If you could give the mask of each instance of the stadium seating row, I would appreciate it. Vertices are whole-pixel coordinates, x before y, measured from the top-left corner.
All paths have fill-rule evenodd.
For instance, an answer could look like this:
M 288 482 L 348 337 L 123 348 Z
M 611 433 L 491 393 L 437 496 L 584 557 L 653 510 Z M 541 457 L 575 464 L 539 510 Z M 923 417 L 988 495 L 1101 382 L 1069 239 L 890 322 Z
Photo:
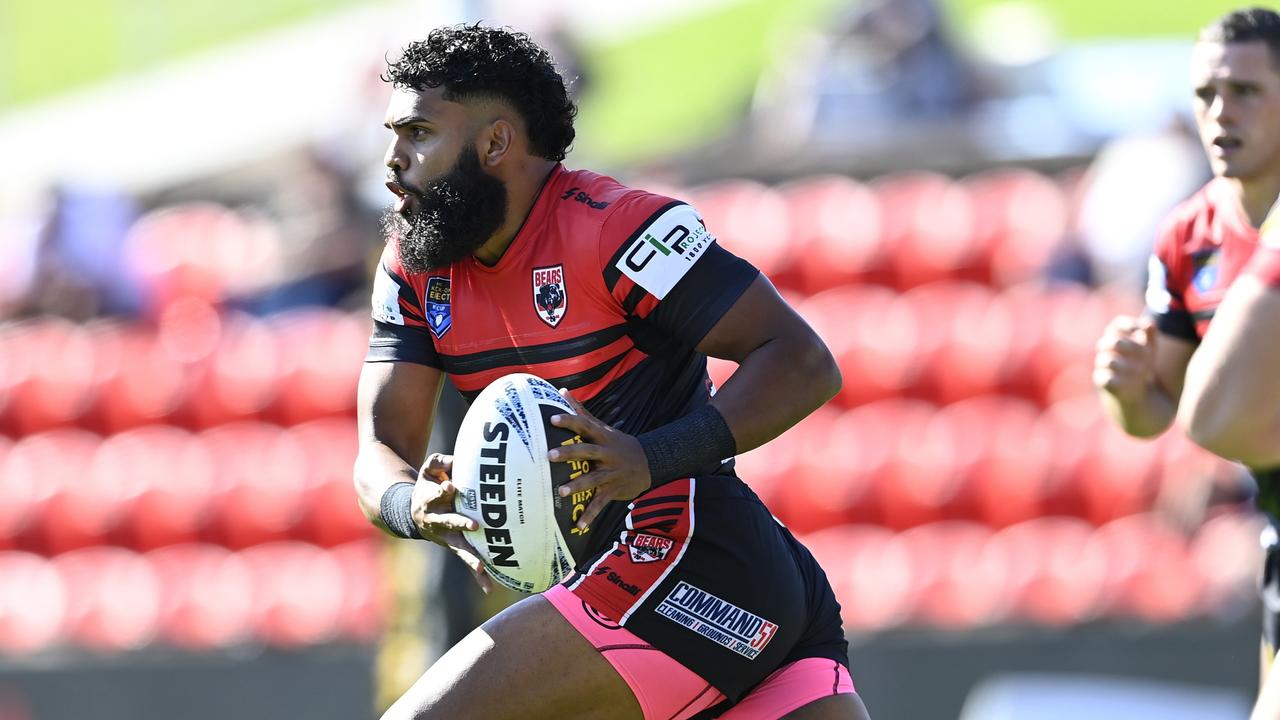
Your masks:
M 1069 228 L 1071 181 L 1053 179 L 1027 169 L 1002 169 L 955 180 L 936 173 L 912 172 L 885 176 L 864 184 L 844 176 L 809 176 L 774 188 L 738 178 L 692 188 L 651 188 L 691 201 L 700 209 L 712 230 L 727 247 L 751 259 L 781 286 L 808 294 L 853 283 L 874 283 L 904 289 L 948 278 L 1006 287 L 1036 277 Z M 157 315 L 179 298 L 196 298 L 211 303 L 261 290 L 260 285 L 276 280 L 284 249 L 274 226 L 215 204 L 191 203 L 154 210 L 133 225 L 126 241 L 126 267 L 140 283 L 149 314 Z
M 1026 521 L 997 531 L 977 523 L 952 521 L 923 525 L 898 534 L 879 526 L 856 524 L 834 527 L 803 538 L 828 573 L 841 603 L 846 630 L 857 633 L 911 624 L 963 629 L 1017 621 L 1058 626 L 1084 622 L 1103 616 L 1130 617 L 1161 624 L 1199 616 L 1228 616 L 1249 610 L 1256 596 L 1256 569 L 1262 557 L 1257 535 L 1262 523 L 1255 515 L 1223 514 L 1210 519 L 1189 539 L 1157 515 L 1140 513 L 1094 528 L 1081 519 L 1049 516 Z
M 803 537 L 829 573 L 850 633 L 877 631 L 909 624 L 961 629 L 1014 621 L 1063 626 L 1111 614 L 1156 623 L 1245 612 L 1251 603 L 1259 554 L 1257 517 L 1233 514 L 1215 516 L 1189 539 L 1157 516 L 1141 513 L 1096 528 L 1077 518 L 1043 517 L 995 530 L 973 522 L 952 521 L 923 525 L 897 534 L 881 526 L 854 524 L 831 528 Z M 87 548 L 48 558 L 19 551 L 0 551 L 0 653 L 21 654 L 66 645 L 113 652 L 159 643 L 194 649 L 208 649 L 259 643 L 290 647 L 339 640 L 367 640 L 375 636 L 386 614 L 376 542 L 361 540 L 328 549 L 297 542 L 268 543 L 236 552 L 208 544 L 180 544 L 143 553 L 112 547 Z
M 356 452 L 355 423 L 346 417 L 313 421 L 286 429 L 261 423 L 232 423 L 195 434 L 170 426 L 148 426 L 102 438 L 82 430 L 61 429 L 0 443 L 0 549 L 15 548 L 51 555 L 100 544 L 114 544 L 141 550 L 194 541 L 212 542 L 236 549 L 278 540 L 299 539 L 327 547 L 370 536 L 374 531 L 358 510 L 350 475 Z
M 108 434 L 156 422 L 196 429 L 251 419 L 289 425 L 317 418 L 353 414 L 356 382 L 368 332 L 368 320 L 361 315 L 321 309 L 284 313 L 261 319 L 217 310 L 190 297 L 167 307 L 154 329 L 108 322 L 79 326 L 56 318 L 0 326 L 0 431 L 17 437 L 69 425 Z M 994 392 L 1021 395 L 1042 406 L 1087 391 L 1094 344 L 1109 318 L 1121 310 L 1132 310 L 1133 301 L 1073 287 L 1041 288 L 1024 285 L 997 292 L 976 283 L 944 281 L 900 293 L 877 285 L 850 285 L 796 300 L 798 309 L 827 340 L 846 378 L 837 402 L 847 408 L 891 397 L 916 397 L 942 405 Z M 712 372 L 721 380 L 731 366 L 718 362 Z
M 293 647 L 338 640 L 367 642 L 375 638 L 386 614 L 377 543 L 365 540 L 326 549 L 298 542 L 270 543 L 238 552 L 206 544 L 176 545 L 142 554 L 116 547 L 92 547 L 49 558 L 18 551 L 0 551 L 0 654 L 19 655 L 68 645 L 109 653 L 160 643 L 190 649 L 203 650 L 253 644 Z
M 1103 420 L 1091 398 L 1063 401 L 1043 413 L 1024 398 L 983 395 L 939 408 L 912 398 L 883 400 L 848 410 L 824 408 L 770 444 L 739 459 L 739 472 L 779 516 L 802 533 L 846 523 L 869 523 L 899 530 L 943 520 L 972 520 L 997 529 L 1043 515 L 1068 515 L 1097 525 L 1154 508 L 1160 497 L 1207 479 L 1227 485 L 1239 481 L 1236 469 L 1172 433 L 1153 443 L 1129 439 Z M 11 441 L 0 438 L 0 549 L 14 548 L 52 555 L 101 543 L 146 550 L 196 540 L 236 548 L 292 538 L 328 547 L 368 536 L 372 531 L 357 510 L 350 475 L 357 448 L 353 420 L 330 417 L 286 428 L 258 422 L 229 423 L 196 433 L 171 426 L 149 425 L 103 438 L 79 429 L 52 430 Z
M 170 423 L 195 428 L 207 428 L 242 419 L 263 419 L 287 425 L 333 415 L 350 415 L 354 409 L 356 377 L 365 351 L 369 329 L 368 318 L 319 308 L 282 313 L 261 319 L 231 312 L 219 312 L 203 301 L 187 298 L 168 306 L 155 326 L 125 325 L 111 320 L 79 326 L 54 317 L 0 326 L 0 432 L 20 436 L 57 427 L 76 426 L 108 434 L 151 423 Z
M 847 410 L 824 408 L 766 446 L 738 458 L 738 472 L 777 514 L 800 532 L 807 532 L 845 523 L 868 523 L 899 530 L 942 520 L 964 519 L 999 528 L 1044 515 L 1070 515 L 1096 525 L 1153 508 L 1159 499 L 1188 494 L 1189 487 L 1238 486 L 1242 480 L 1235 468 L 1171 432 L 1157 441 L 1137 441 L 1122 434 L 1103 419 L 1092 396 L 1063 401 L 1043 412 L 1023 398 L 983 395 L 939 408 L 918 400 L 894 398 Z

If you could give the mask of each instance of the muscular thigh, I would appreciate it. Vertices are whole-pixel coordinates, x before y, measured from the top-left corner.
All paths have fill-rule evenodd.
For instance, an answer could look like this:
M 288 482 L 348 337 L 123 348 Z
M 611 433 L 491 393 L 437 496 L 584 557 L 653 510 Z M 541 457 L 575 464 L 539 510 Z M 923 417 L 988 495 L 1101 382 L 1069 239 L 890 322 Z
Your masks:
M 784 716 L 783 720 L 869 720 L 869 716 L 865 707 L 858 695 L 850 693 L 828 696 L 797 709 Z
M 506 718 L 525 720 L 570 720 L 575 719 L 640 720 L 642 711 L 627 685 L 612 667 L 543 597 L 535 596 L 520 601 L 482 625 L 437 661 L 384 716 L 382 720 L 499 720 Z

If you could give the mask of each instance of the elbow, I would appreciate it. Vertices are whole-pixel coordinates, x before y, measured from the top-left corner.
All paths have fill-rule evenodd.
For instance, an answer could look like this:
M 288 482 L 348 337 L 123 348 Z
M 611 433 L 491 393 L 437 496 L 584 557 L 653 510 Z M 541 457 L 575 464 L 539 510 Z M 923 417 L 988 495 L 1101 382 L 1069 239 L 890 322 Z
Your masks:
M 804 361 L 796 364 L 813 390 L 816 400 L 815 409 L 829 401 L 841 391 L 843 384 L 842 373 L 834 357 L 826 345 L 815 336 L 805 354 Z
M 1188 402 L 1179 410 L 1178 423 L 1194 443 L 1216 455 L 1255 467 L 1274 463 L 1275 450 L 1271 441 L 1273 424 L 1269 419 L 1255 418 L 1246 413 L 1208 402 L 1201 398 L 1187 398 Z

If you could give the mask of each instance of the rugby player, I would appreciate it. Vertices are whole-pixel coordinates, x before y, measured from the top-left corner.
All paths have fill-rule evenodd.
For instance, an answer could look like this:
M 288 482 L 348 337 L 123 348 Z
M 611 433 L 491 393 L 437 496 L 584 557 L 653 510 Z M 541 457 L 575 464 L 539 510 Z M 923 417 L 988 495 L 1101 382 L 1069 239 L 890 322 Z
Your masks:
M 1162 433 L 1174 419 L 1189 376 L 1189 364 L 1207 367 L 1212 360 L 1193 359 L 1214 343 L 1199 347 L 1220 303 L 1258 247 L 1258 228 L 1280 192 L 1280 15 L 1269 9 L 1253 8 L 1228 12 L 1202 31 L 1191 55 L 1196 123 L 1215 176 L 1202 190 L 1175 210 L 1163 225 L 1150 266 L 1146 318 L 1118 317 L 1108 327 L 1098 345 L 1093 377 L 1105 407 L 1124 431 L 1142 438 Z M 1269 539 L 1264 577 L 1263 670 L 1269 664 L 1280 641 L 1280 551 L 1274 530 L 1263 537 Z M 1217 429 L 1249 421 L 1247 414 L 1227 421 L 1221 412 L 1193 412 L 1192 437 L 1224 455 L 1242 457 Z M 1274 478 L 1258 472 L 1258 505 L 1274 522 L 1280 510 L 1280 490 Z M 1256 468 L 1268 468 L 1280 455 L 1260 464 L 1245 462 Z M 1196 391 L 1192 404 L 1200 404 L 1202 391 Z M 1208 372 L 1199 374 L 1202 381 L 1210 380 Z M 1256 288 L 1257 280 L 1241 279 Z
M 1194 441 L 1216 454 L 1240 462 L 1250 468 L 1269 498 L 1274 496 L 1276 483 L 1280 480 L 1280 212 L 1274 211 L 1261 231 L 1261 245 L 1219 305 L 1212 326 L 1189 364 L 1178 421 Z M 1275 548 L 1275 509 L 1267 509 L 1272 523 L 1264 573 L 1263 591 L 1267 607 L 1266 619 L 1275 627 L 1274 605 L 1278 601 L 1280 565 Z M 1280 717 L 1280 668 L 1272 667 L 1252 718 L 1274 720 Z M 1274 656 L 1274 644 L 1264 645 L 1264 664 Z
M 469 565 L 482 586 L 491 582 L 459 532 L 471 522 L 452 511 L 451 457 L 423 456 L 442 379 L 447 372 L 468 400 L 500 375 L 524 370 L 564 387 L 578 414 L 551 420 L 582 435 L 588 442 L 554 451 L 553 462 L 589 461 L 592 469 L 570 488 L 595 492 L 578 525 L 592 540 L 587 558 L 564 583 L 515 604 L 480 627 L 437 661 L 387 713 L 385 718 L 594 718 L 866 719 L 867 712 L 852 686 L 838 604 L 822 569 L 733 472 L 731 458 L 779 435 L 836 394 L 841 377 L 826 346 L 755 268 L 720 247 L 692 206 L 560 164 L 573 138 L 574 107 L 548 54 L 522 33 L 476 25 L 437 29 L 390 61 L 384 78 L 393 88 L 385 123 L 393 135 L 385 159 L 394 205 L 383 219 L 388 241 L 373 284 L 373 331 L 358 390 L 360 449 L 354 476 L 362 511 L 389 534 L 444 543 Z M 707 355 L 735 360 L 741 366 L 717 393 L 706 373 Z

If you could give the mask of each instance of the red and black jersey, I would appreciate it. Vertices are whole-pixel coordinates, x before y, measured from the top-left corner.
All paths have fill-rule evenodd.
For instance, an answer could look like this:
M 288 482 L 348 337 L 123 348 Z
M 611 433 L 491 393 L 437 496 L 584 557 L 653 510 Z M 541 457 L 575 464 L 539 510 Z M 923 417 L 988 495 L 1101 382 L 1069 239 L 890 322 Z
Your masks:
M 1238 197 L 1226 179 L 1216 178 L 1174 210 L 1161 226 L 1150 265 L 1146 302 L 1160 332 L 1198 343 L 1207 330 L 1214 313 L 1227 289 L 1248 262 L 1258 244 L 1258 231 L 1252 226 Z
M 373 303 L 375 326 L 367 361 L 412 361 L 444 370 L 469 400 L 496 378 L 512 372 L 529 372 L 567 389 L 602 420 L 634 435 L 674 420 L 707 400 L 705 358 L 693 349 L 756 277 L 757 270 L 718 246 L 693 208 L 676 200 L 623 186 L 613 179 L 586 171 L 569 171 L 558 165 L 548 178 L 519 232 L 496 265 L 487 267 L 471 256 L 439 271 L 410 275 L 402 271 L 393 246 L 388 243 L 376 276 Z
M 447 372 L 468 402 L 498 376 L 526 371 L 570 390 L 598 419 L 633 435 L 671 422 L 707 402 L 711 391 L 705 357 L 694 348 L 758 275 L 757 269 L 719 247 L 692 206 L 666 197 L 625 187 L 611 178 L 586 171 L 570 171 L 557 164 L 543 186 L 525 222 L 499 261 L 491 268 L 470 257 L 433 272 L 409 275 L 401 269 L 393 243 L 387 245 L 375 278 L 372 302 L 375 327 L 366 361 L 400 361 L 424 364 Z M 604 515 L 596 525 L 604 528 L 620 511 Z
M 1280 289 L 1280 213 L 1274 208 L 1264 223 L 1260 233 L 1260 246 L 1249 263 L 1246 272 L 1258 278 L 1270 287 Z

